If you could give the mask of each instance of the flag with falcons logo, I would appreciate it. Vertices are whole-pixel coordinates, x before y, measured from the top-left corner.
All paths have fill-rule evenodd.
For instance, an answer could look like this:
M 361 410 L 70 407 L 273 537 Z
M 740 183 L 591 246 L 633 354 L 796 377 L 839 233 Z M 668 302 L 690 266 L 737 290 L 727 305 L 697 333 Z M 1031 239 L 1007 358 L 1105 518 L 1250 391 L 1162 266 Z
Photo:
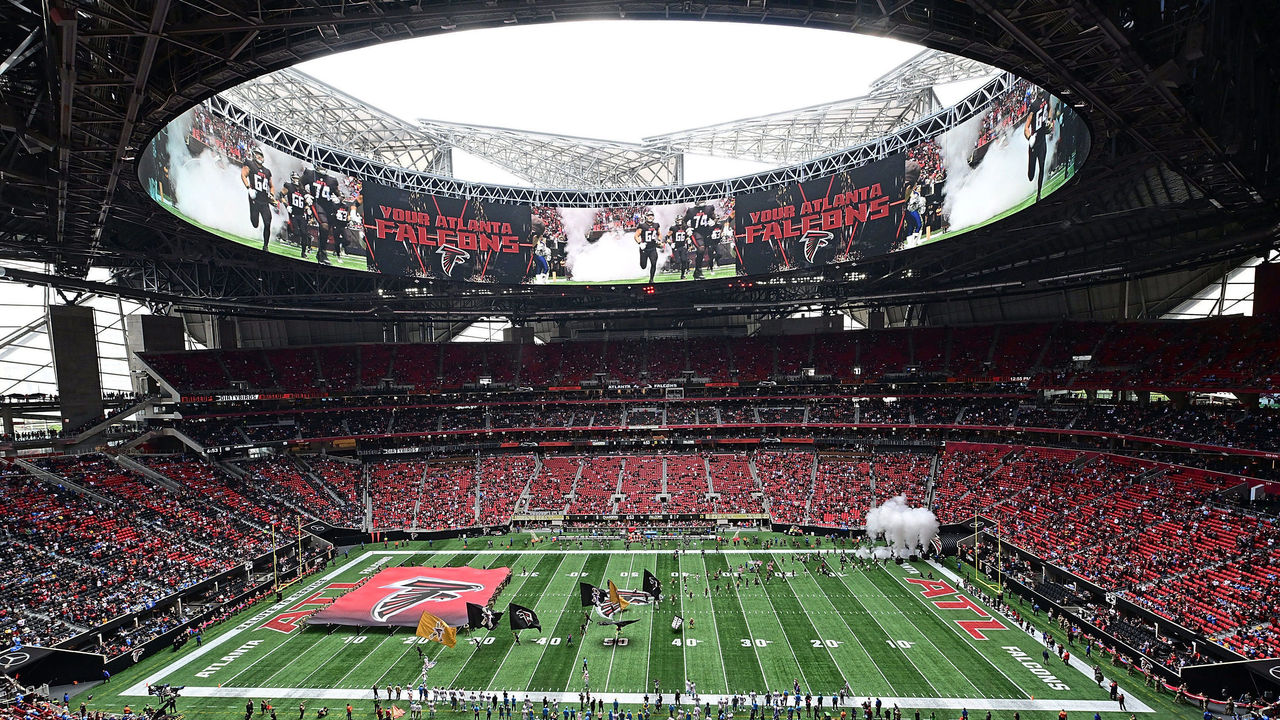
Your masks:
M 583 607 L 592 607 L 597 606 L 603 603 L 608 599 L 603 589 L 586 582 L 580 582 L 580 588 L 581 602 Z
M 656 601 L 660 601 L 662 592 L 661 582 L 647 569 L 643 573 L 643 590 Z
M 508 607 L 507 613 L 511 630 L 533 629 L 542 630 L 540 622 L 535 612 L 531 609 L 512 603 Z
M 450 648 L 454 648 L 456 644 L 456 630 L 437 617 L 425 611 L 421 617 L 415 634 L 434 642 L 438 642 Z
M 494 630 L 503 613 L 495 612 L 491 607 L 479 605 L 474 603 L 467 603 L 469 626 L 474 629 L 479 628 L 483 628 L 489 630 Z
M 580 586 L 581 601 L 584 607 L 591 607 L 606 620 L 612 620 L 614 616 L 624 610 L 627 604 L 618 597 L 616 602 L 605 589 L 583 582 Z M 612 588 L 616 594 L 616 588 Z
M 673 619 L 671 625 L 672 630 L 679 632 L 683 625 L 683 618 L 677 614 Z

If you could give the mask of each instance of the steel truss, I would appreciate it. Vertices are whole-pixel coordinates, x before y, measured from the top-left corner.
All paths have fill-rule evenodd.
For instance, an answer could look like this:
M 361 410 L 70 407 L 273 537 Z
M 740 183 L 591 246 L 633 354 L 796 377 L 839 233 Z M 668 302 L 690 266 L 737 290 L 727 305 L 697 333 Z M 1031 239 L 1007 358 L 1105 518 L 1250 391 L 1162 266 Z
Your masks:
M 286 69 L 241 84 L 217 96 L 260 117 L 269 117 L 282 127 L 297 128 L 296 134 L 311 141 L 334 147 L 345 147 L 350 154 L 423 172 L 445 175 L 452 174 L 450 145 L 416 127 L 295 69 Z
M 0 255 L 55 264 L 48 282 L 73 288 L 90 264 L 119 268 L 125 292 L 143 294 L 156 303 L 219 312 L 261 313 L 260 295 L 280 300 L 273 311 L 323 308 L 345 318 L 469 312 L 511 316 L 590 317 L 600 308 L 681 315 L 717 312 L 716 307 L 782 308 L 834 298 L 831 307 L 895 304 L 1052 288 L 1255 256 L 1276 244 L 1277 175 L 1269 169 L 1280 146 L 1280 63 L 1259 62 L 1273 33 L 1257 31 L 1273 19 L 1243 0 L 1171 5 L 1135 4 L 1132 25 L 1109 4 L 1088 0 L 1029 0 L 1011 5 L 980 0 L 841 0 L 817 4 L 795 0 L 672 2 L 625 0 L 457 0 L 446 4 L 410 0 L 310 0 L 302 4 L 228 0 L 207 4 L 110 0 L 10 0 L 0 31 L 0 55 L 13 61 L 0 74 Z M 165 124 L 195 104 L 250 79 L 332 52 L 408 37 L 509 24 L 616 18 L 756 22 L 873 33 L 959 54 L 1011 71 L 1057 93 L 1083 114 L 1093 134 L 1095 150 L 1072 186 L 1006 220 L 963 237 L 861 264 L 814 282 L 773 278 L 665 288 L 647 299 L 626 288 L 565 293 L 529 289 L 455 288 L 305 266 L 222 242 L 183 223 L 151 202 L 136 180 L 136 154 Z M 535 196 L 543 202 L 603 204 L 607 198 L 550 191 Z M 734 191 L 729 182 L 681 192 L 709 197 Z M 410 181 L 373 162 L 366 174 Z M 434 181 L 433 192 L 460 192 L 458 186 Z M 660 189 L 645 197 L 658 203 L 672 196 Z M 142 290 L 145 278 L 168 295 Z
M 874 140 L 938 111 L 941 107 L 933 88 L 939 85 L 962 80 L 989 77 L 997 73 L 996 69 L 974 60 L 933 50 L 925 50 L 872 82 L 868 95 L 830 103 L 646 138 L 646 145 L 671 148 L 686 153 L 752 160 L 783 165 L 799 164 L 816 156 L 829 154 Z
M 545 204 L 566 207 L 585 207 L 671 204 L 720 198 L 743 192 L 765 191 L 800 181 L 846 171 L 903 151 L 932 138 L 981 113 L 1019 80 L 1012 73 L 1000 73 L 960 101 L 915 122 L 851 148 L 799 164 L 744 177 L 712 182 L 654 187 L 639 186 L 595 189 L 554 189 L 481 184 L 411 170 L 404 167 L 382 163 L 347 152 L 346 148 L 303 138 L 266 117 L 250 112 L 221 95 L 207 100 L 210 111 L 228 122 L 242 126 L 262 143 L 344 173 L 417 192 L 512 203 Z M 531 135 L 512 131 L 512 148 L 517 140 Z M 550 160 L 546 154 L 531 161 L 538 165 Z
M 852 99 L 652 137 L 638 144 L 430 120 L 410 124 L 364 103 L 296 69 L 286 69 L 246 82 L 220 94 L 231 105 L 265 119 L 287 132 L 312 143 L 342 149 L 353 156 L 436 175 L 451 176 L 449 150 L 456 148 L 487 160 L 539 188 L 600 189 L 681 185 L 682 154 L 689 153 L 794 165 L 870 141 L 940 109 L 933 87 L 940 84 L 995 75 L 997 70 L 977 61 L 934 50 L 925 50 L 873 81 L 870 94 Z

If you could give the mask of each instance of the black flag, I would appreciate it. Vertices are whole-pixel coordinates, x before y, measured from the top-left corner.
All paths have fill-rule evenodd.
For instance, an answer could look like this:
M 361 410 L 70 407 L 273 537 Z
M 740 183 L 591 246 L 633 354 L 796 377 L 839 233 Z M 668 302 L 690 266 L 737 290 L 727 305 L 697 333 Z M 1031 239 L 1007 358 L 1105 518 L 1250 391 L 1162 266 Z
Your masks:
M 642 589 L 652 597 L 655 602 L 660 601 L 662 592 L 662 587 L 660 582 L 651 572 L 646 569 L 643 574 L 643 585 Z
M 583 607 L 599 606 L 609 602 L 608 593 L 602 589 L 585 582 L 580 582 L 581 603 Z
M 468 602 L 466 604 L 468 616 L 468 623 L 472 629 L 484 628 L 490 630 L 495 629 L 503 613 L 494 612 L 492 608 Z
M 509 618 L 510 626 L 511 630 L 519 630 L 531 628 L 541 630 L 540 622 L 535 612 L 531 609 L 511 603 L 508 608 L 507 614 Z

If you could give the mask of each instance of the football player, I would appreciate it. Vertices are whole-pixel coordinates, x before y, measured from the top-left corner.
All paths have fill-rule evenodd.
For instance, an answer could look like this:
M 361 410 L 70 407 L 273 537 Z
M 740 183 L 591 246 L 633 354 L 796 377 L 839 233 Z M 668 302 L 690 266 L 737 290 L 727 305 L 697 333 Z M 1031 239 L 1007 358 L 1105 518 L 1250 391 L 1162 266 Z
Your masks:
M 300 257 L 305 258 L 310 245 L 310 232 L 308 220 L 308 197 L 302 184 L 300 174 L 295 171 L 290 174 L 289 181 L 285 183 L 280 195 L 280 200 L 287 212 L 288 219 L 286 229 L 288 239 L 300 248 Z
M 668 234 L 668 241 L 672 247 L 673 255 L 680 272 L 680 279 L 685 280 L 689 266 L 688 247 L 690 232 L 683 217 L 677 217 L 673 226 Z
M 247 191 L 249 206 L 249 218 L 254 228 L 261 227 L 263 240 L 262 250 L 268 250 L 272 222 L 271 207 L 274 194 L 271 171 L 266 167 L 264 153 L 261 148 L 254 148 L 248 161 L 242 166 L 241 179 Z
M 650 209 L 645 211 L 643 220 L 638 226 L 635 232 L 635 240 L 639 248 L 639 263 L 642 270 L 648 267 L 649 271 L 649 282 L 653 283 L 657 268 L 658 246 L 662 238 L 661 230 L 655 219 L 654 212 Z
M 338 188 L 333 179 L 319 169 L 308 171 L 305 186 L 307 194 L 312 201 L 310 209 L 312 219 L 317 223 L 319 235 L 317 240 L 316 261 L 322 264 L 330 264 L 327 255 L 327 246 L 333 241 L 336 229 L 332 222 L 338 201 Z
M 712 239 L 713 232 L 718 226 L 713 205 L 691 207 L 686 215 L 693 237 L 695 257 L 695 266 L 694 279 L 704 279 L 703 271 L 704 255 L 708 270 L 714 269 L 716 258 L 716 252 Z

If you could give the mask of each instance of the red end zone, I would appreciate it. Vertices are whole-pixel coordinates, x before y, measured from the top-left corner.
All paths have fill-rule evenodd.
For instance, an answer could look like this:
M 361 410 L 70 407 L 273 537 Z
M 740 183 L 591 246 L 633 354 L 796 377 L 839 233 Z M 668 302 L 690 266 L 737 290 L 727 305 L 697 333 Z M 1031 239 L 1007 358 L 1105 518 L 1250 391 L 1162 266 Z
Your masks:
M 486 605 L 508 579 L 511 571 L 507 567 L 483 570 L 464 567 L 399 567 L 382 570 L 357 589 L 340 597 L 319 612 L 306 618 L 307 624 L 365 626 L 403 626 L 416 627 L 423 612 L 429 612 L 455 627 L 467 623 L 466 602 Z

